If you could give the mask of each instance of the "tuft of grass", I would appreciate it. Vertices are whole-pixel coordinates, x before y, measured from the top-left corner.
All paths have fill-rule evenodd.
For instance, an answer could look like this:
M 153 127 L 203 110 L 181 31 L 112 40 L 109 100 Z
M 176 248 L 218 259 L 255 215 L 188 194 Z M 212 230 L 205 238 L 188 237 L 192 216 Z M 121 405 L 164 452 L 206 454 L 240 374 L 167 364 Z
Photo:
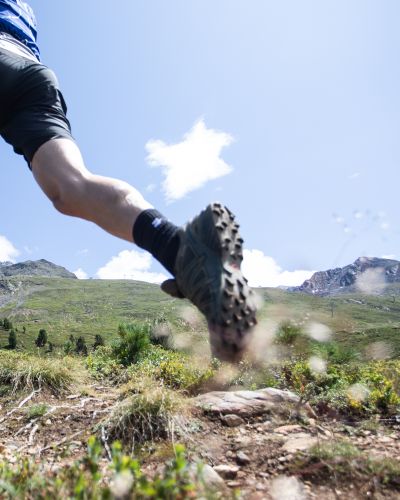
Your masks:
M 308 452 L 304 452 L 291 467 L 291 472 L 299 475 L 306 479 L 312 478 L 315 481 L 319 481 L 324 483 L 329 482 L 336 484 L 342 484 L 346 481 L 358 482 L 369 487 L 378 488 L 388 488 L 397 490 L 400 485 L 400 461 L 395 459 L 389 458 L 373 457 L 365 454 L 360 450 L 349 442 L 345 440 L 319 444 L 311 448 Z
M 41 403 L 32 405 L 28 408 L 27 409 L 27 413 L 28 419 L 33 419 L 42 417 L 46 414 L 49 409 L 48 405 L 44 403 Z
M 82 366 L 76 360 L 67 357 L 60 359 L 41 358 L 37 356 L 24 353 L 14 352 L 9 352 L 5 353 L 0 351 L 0 385 L 9 386 L 12 391 L 28 388 L 31 389 L 46 388 L 56 393 L 61 391 L 66 390 L 79 381 L 82 376 Z
M 147 390 L 142 388 L 143 392 L 129 396 L 118 405 L 103 424 L 108 436 L 112 440 L 120 440 L 124 445 L 133 450 L 138 446 L 148 441 L 156 441 L 162 439 L 166 439 L 171 437 L 173 417 L 178 411 L 181 405 L 179 400 L 173 392 L 161 387 L 150 387 Z

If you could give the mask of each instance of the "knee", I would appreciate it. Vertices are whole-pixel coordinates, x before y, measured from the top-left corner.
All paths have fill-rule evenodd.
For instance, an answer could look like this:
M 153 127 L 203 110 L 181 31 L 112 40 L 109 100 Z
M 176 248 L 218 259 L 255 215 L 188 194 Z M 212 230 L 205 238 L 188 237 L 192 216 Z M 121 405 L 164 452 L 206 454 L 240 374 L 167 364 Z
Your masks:
M 56 210 L 65 215 L 79 217 L 81 214 L 81 209 L 85 195 L 86 185 L 87 181 L 83 175 L 76 175 L 65 180 L 58 185 L 56 191 L 51 195 L 51 200 Z

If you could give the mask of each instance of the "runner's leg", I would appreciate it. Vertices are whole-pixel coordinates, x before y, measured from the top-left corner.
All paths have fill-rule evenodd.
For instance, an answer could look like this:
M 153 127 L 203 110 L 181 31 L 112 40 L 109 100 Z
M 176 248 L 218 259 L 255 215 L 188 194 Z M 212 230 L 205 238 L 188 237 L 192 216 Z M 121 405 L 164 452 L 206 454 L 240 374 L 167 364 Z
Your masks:
M 92 174 L 86 167 L 78 147 L 72 140 L 64 139 L 55 139 L 47 142 L 40 147 L 33 157 L 31 164 L 33 174 L 39 185 L 54 205 L 57 210 L 64 214 L 84 219 L 93 222 L 111 234 L 131 242 L 133 241 L 132 229 L 138 216 L 142 211 L 152 208 L 151 204 L 146 201 L 138 191 L 127 183 L 119 180 Z

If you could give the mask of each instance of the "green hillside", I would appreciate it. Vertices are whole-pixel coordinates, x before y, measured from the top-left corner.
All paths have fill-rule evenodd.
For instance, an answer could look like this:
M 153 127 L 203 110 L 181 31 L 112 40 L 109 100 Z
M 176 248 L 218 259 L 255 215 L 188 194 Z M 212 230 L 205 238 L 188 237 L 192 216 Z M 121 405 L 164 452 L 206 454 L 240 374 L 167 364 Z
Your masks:
M 83 335 L 90 345 L 96 334 L 101 334 L 106 340 L 115 337 L 119 323 L 147 319 L 152 320 L 162 317 L 168 320 L 177 334 L 206 338 L 206 324 L 200 319 L 195 317 L 195 329 L 182 310 L 189 308 L 191 317 L 197 314 L 188 302 L 174 299 L 161 292 L 158 286 L 142 282 L 123 280 L 77 280 L 33 277 L 29 278 L 14 277 L 7 280 L 7 291 L 0 293 L 0 318 L 8 317 L 19 331 L 19 340 L 26 349 L 32 349 L 39 329 L 45 328 L 54 346 L 61 346 L 72 333 L 75 337 Z M 384 340 L 390 343 L 394 355 L 400 355 L 400 285 L 391 285 L 383 296 L 366 296 L 358 294 L 349 294 L 332 297 L 320 297 L 274 289 L 257 289 L 262 307 L 259 316 L 262 325 L 264 319 L 277 324 L 289 319 L 302 324 L 313 321 L 325 324 L 335 332 L 335 341 L 363 349 L 368 343 Z M 0 345 L 6 344 L 8 333 L 0 331 Z M 24 326 L 27 333 L 21 334 Z

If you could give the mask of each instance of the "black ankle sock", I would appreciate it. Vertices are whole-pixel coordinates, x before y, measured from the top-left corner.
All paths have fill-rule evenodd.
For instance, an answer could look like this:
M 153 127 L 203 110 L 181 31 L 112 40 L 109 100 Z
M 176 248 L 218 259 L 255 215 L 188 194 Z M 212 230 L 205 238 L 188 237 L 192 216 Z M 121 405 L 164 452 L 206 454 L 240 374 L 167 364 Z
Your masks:
M 148 251 L 172 274 L 174 274 L 174 266 L 179 245 L 178 227 L 167 220 L 161 213 L 154 209 L 146 209 L 137 218 L 133 228 L 133 238 L 135 243 L 140 247 Z

